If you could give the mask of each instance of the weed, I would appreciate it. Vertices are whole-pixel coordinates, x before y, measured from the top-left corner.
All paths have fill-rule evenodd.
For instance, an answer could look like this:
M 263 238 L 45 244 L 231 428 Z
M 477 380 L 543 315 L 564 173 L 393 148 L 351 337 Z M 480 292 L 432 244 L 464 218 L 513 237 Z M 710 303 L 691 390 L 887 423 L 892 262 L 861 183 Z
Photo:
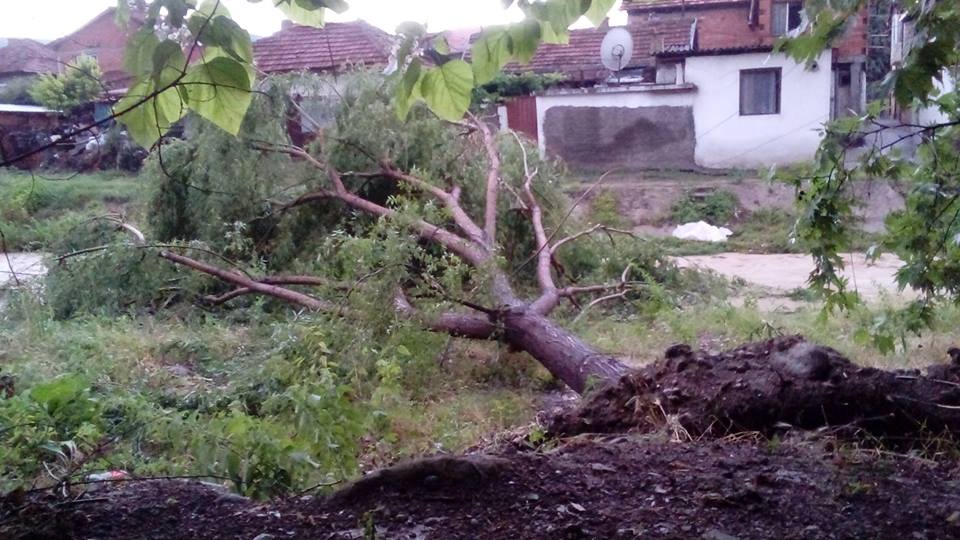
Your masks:
M 728 223 L 734 216 L 739 206 L 739 201 L 733 193 L 722 190 L 717 190 L 704 195 L 688 192 L 671 207 L 670 214 L 671 220 L 676 223 L 683 223 L 703 221 L 716 225 L 722 225 Z

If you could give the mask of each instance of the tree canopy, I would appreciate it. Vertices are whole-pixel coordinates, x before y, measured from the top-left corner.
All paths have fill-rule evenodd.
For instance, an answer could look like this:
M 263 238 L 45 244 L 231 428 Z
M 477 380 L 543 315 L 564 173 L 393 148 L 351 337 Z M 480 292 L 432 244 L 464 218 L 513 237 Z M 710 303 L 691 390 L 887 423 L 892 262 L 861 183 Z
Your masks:
M 239 131 L 243 116 L 250 104 L 256 75 L 250 35 L 237 24 L 219 0 L 156 0 L 147 5 L 144 23 L 129 44 L 124 67 L 137 78 L 127 95 L 115 108 L 133 137 L 142 145 L 150 147 L 189 111 L 193 111 L 234 135 Z M 442 52 L 450 50 L 443 37 L 430 37 L 422 25 L 407 22 L 398 28 L 400 39 L 395 51 L 396 69 L 391 77 L 397 79 L 395 102 L 398 115 L 405 117 L 414 103 L 425 102 L 434 113 L 445 120 L 460 120 L 470 106 L 474 88 L 493 80 L 505 65 L 512 61 L 527 62 L 533 57 L 540 43 L 567 43 L 570 25 L 584 16 L 597 26 L 605 19 L 616 0 L 504 0 L 504 9 L 516 3 L 524 11 L 525 19 L 518 23 L 487 28 L 472 47 L 471 60 L 453 59 L 439 65 L 425 61 L 425 51 L 432 49 Z M 326 11 L 345 12 L 349 6 L 344 0 L 275 0 L 274 5 L 293 21 L 304 25 L 323 26 Z M 118 17 L 123 24 L 129 24 L 132 5 L 140 4 L 137 0 L 119 0 Z M 185 53 L 183 43 L 190 43 Z

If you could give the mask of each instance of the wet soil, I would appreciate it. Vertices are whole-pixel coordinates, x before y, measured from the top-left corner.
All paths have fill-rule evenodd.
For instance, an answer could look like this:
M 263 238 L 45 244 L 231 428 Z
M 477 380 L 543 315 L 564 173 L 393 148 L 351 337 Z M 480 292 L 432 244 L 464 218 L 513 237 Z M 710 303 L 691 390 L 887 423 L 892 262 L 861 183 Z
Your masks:
M 549 427 L 556 436 L 536 449 L 524 440 L 503 444 L 485 454 L 429 458 L 376 472 L 329 496 L 306 496 L 260 503 L 232 495 L 217 486 L 185 481 L 123 482 L 91 492 L 75 491 L 68 497 L 39 493 L 0 505 L 0 538 L 48 539 L 301 538 L 334 539 L 368 538 L 439 539 L 480 538 L 699 538 L 717 540 L 765 538 L 960 538 L 960 466 L 952 433 L 957 433 L 960 402 L 960 368 L 952 365 L 935 366 L 930 373 L 881 371 L 858 367 L 835 351 L 791 337 L 753 344 L 715 356 L 676 346 L 667 351 L 663 360 L 628 376 L 556 418 Z

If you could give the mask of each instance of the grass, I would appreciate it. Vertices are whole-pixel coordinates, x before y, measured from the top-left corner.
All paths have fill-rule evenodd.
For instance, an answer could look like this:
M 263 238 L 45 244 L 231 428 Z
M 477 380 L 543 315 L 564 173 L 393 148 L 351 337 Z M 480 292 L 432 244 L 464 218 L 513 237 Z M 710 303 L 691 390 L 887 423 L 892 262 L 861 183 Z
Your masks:
M 106 173 L 76 175 L 59 179 L 32 175 L 16 171 L 0 170 L 0 231 L 5 237 L 7 251 L 41 251 L 48 250 L 73 229 L 93 217 L 111 212 L 123 211 L 128 214 L 134 213 L 146 196 L 145 185 L 135 177 Z
M 718 351 L 732 348 L 746 342 L 761 340 L 778 335 L 801 334 L 813 341 L 835 348 L 859 364 L 886 369 L 913 369 L 947 361 L 946 350 L 960 341 L 960 307 L 946 306 L 939 309 L 934 327 L 922 334 L 907 340 L 907 347 L 890 354 L 881 354 L 870 342 L 862 340 L 859 335 L 886 306 L 878 305 L 847 314 L 835 314 L 823 320 L 820 303 L 815 299 L 790 312 L 762 312 L 749 297 L 742 307 L 728 302 L 708 302 L 660 312 L 650 319 L 627 321 L 596 317 L 581 322 L 574 328 L 578 333 L 600 347 L 629 359 L 633 364 L 642 365 L 658 359 L 665 349 L 674 343 L 688 343 L 697 348 Z
M 792 212 L 776 209 L 762 209 L 752 213 L 744 220 L 729 227 L 735 232 L 726 243 L 713 243 L 684 240 L 668 237 L 655 240 L 662 251 L 670 256 L 707 255 L 728 252 L 770 254 L 779 253 L 794 253 L 798 254 L 809 253 L 803 242 L 795 240 L 793 232 L 797 216 Z M 850 250 L 856 252 L 864 252 L 878 241 L 878 235 L 858 230 L 851 240 Z

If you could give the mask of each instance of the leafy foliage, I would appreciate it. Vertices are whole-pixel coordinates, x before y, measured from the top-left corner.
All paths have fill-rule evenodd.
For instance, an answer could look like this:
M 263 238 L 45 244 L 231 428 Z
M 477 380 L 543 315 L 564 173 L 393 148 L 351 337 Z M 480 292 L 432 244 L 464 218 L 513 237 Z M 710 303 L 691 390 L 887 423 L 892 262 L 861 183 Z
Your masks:
M 904 64 L 890 74 L 884 85 L 900 107 L 925 111 L 920 123 L 903 126 L 922 142 L 914 158 L 903 156 L 893 143 L 877 143 L 864 151 L 854 167 L 847 164 L 852 143 L 866 135 L 874 136 L 891 128 L 890 124 L 879 121 L 885 106 L 877 101 L 862 116 L 835 121 L 824 128 L 824 138 L 812 168 L 790 178 L 795 183 L 802 211 L 797 230 L 799 238 L 810 246 L 816 265 L 810 284 L 825 294 L 827 309 L 852 309 L 859 300 L 839 271 L 843 266 L 842 254 L 852 243 L 855 200 L 850 185 L 862 178 L 888 178 L 903 184 L 907 193 L 906 209 L 889 217 L 887 231 L 869 253 L 877 256 L 886 248 L 906 261 L 898 273 L 899 286 L 915 288 L 921 296 L 905 308 L 880 315 L 859 335 L 865 340 L 868 335 L 881 350 L 890 351 L 897 343 L 906 344 L 906 335 L 930 324 L 934 305 L 940 301 L 957 298 L 960 289 L 957 241 L 958 227 L 957 174 L 960 109 L 960 95 L 955 87 L 956 67 L 960 61 L 960 14 L 950 2 L 927 2 L 911 0 L 901 3 L 915 27 L 915 37 Z M 802 37 L 782 43 L 784 49 L 798 59 L 809 59 L 825 46 L 851 13 L 856 12 L 862 2 L 819 2 L 812 30 Z
M 227 9 L 215 0 L 156 0 L 147 6 L 143 25 L 126 50 L 125 67 L 136 79 L 128 94 L 115 108 L 132 135 L 142 146 L 149 147 L 172 128 L 188 111 L 194 111 L 231 134 L 237 134 L 251 101 L 250 93 L 255 88 L 251 40 L 249 34 L 233 22 Z M 473 47 L 472 64 L 457 58 L 429 68 L 422 60 L 427 39 L 443 50 L 443 43 L 429 36 L 421 25 L 408 23 L 399 27 L 400 41 L 396 49 L 395 100 L 397 114 L 403 119 L 414 103 L 425 102 L 440 118 L 457 121 L 467 112 L 475 85 L 491 82 L 509 61 L 530 62 L 540 42 L 565 43 L 568 39 L 568 28 L 583 16 L 596 25 L 600 25 L 616 0 L 522 0 L 517 3 L 527 16 L 522 22 L 487 29 Z M 294 22 L 321 27 L 326 9 L 340 13 L 349 9 L 345 0 L 278 0 L 273 4 Z M 130 21 L 131 0 L 118 0 L 118 18 L 123 24 Z M 189 64 L 184 60 L 198 50 L 203 50 L 200 61 Z M 181 42 L 192 43 L 185 55 Z
M 29 90 L 30 98 L 37 103 L 52 110 L 67 110 L 93 101 L 103 93 L 103 88 L 101 80 L 101 71 L 97 60 L 88 56 L 81 56 L 64 66 L 64 72 L 58 75 L 48 74 L 41 75 Z
M 734 216 L 739 206 L 739 202 L 736 195 L 728 191 L 718 190 L 702 196 L 698 196 L 692 193 L 685 193 L 683 197 L 673 204 L 670 211 L 671 220 L 676 223 L 686 223 L 702 220 L 715 225 L 727 224 Z

